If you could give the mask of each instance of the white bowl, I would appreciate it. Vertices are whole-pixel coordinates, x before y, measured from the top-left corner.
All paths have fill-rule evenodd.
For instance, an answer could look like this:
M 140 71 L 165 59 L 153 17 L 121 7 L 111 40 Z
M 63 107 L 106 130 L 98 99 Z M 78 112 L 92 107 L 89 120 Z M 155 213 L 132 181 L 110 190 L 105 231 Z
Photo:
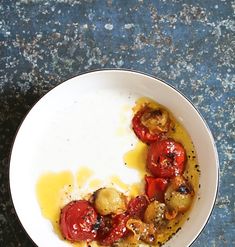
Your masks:
M 182 228 L 165 246 L 183 247 L 191 244 L 203 229 L 211 213 L 216 197 L 218 185 L 218 156 L 212 135 L 205 121 L 189 100 L 171 86 L 157 79 L 147 75 L 135 72 L 120 70 L 103 70 L 80 75 L 65 82 L 55 88 L 45 95 L 30 111 L 20 127 L 13 146 L 10 163 L 10 186 L 13 202 L 20 221 L 28 234 L 38 246 L 49 246 L 53 247 L 68 246 L 65 242 L 59 239 L 52 229 L 50 222 L 42 216 L 35 192 L 35 184 L 42 173 L 48 171 L 55 171 L 70 170 L 75 172 L 81 164 L 88 166 L 95 170 L 100 177 L 108 176 L 114 173 L 122 177 L 124 181 L 136 180 L 135 174 L 126 171 L 124 166 L 121 166 L 124 153 L 131 149 L 130 145 L 135 137 L 130 133 L 124 136 L 116 135 L 115 130 L 121 125 L 119 117 L 121 109 L 127 105 L 134 105 L 135 100 L 139 97 L 144 96 L 150 97 L 168 108 L 185 127 L 190 135 L 194 143 L 201 172 L 200 181 L 201 186 L 198 193 L 196 201 L 190 214 L 190 220 L 185 223 Z M 124 128 L 127 132 L 128 123 Z

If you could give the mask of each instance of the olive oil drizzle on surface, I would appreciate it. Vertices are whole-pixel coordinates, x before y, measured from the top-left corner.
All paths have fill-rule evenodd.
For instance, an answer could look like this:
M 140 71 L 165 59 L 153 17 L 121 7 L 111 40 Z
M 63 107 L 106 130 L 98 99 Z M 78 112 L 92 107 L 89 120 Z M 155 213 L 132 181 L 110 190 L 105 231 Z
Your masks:
M 172 123 L 168 135 L 168 137 L 173 139 L 183 145 L 186 151 L 187 155 L 187 159 L 184 173 L 184 177 L 190 182 L 196 195 L 199 187 L 199 173 L 197 169 L 197 165 L 196 152 L 193 144 L 189 135 L 181 123 L 178 121 L 176 119 L 170 111 L 163 106 L 146 97 L 144 97 L 137 100 L 136 104 L 133 108 L 133 112 L 134 114 L 142 108 L 146 104 L 153 108 L 159 109 L 159 108 L 167 110 L 169 114 L 170 119 Z M 148 146 L 140 141 L 138 141 L 133 149 L 127 152 L 124 156 L 124 161 L 126 166 L 133 169 L 137 170 L 141 179 L 145 174 L 149 175 L 145 168 Z M 175 219 L 171 220 L 163 230 L 157 234 L 156 240 L 157 244 L 154 246 L 159 246 L 164 243 L 180 229 L 183 224 L 189 217 L 190 210 L 189 210 L 183 214 L 178 215 Z

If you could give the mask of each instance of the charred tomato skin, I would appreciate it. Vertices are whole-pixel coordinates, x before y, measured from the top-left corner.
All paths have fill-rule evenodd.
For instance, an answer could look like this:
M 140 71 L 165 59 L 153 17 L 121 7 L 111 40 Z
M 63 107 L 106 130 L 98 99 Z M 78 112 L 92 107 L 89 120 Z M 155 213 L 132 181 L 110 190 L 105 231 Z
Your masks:
M 164 194 L 167 188 L 168 184 L 168 180 L 164 178 L 156 178 L 151 176 L 147 176 L 146 174 L 145 179 L 145 192 L 151 202 L 153 200 L 157 200 L 160 202 L 164 202 Z
M 132 198 L 128 204 L 127 209 L 128 214 L 132 217 L 134 217 L 142 219 L 144 215 L 144 213 L 149 203 L 148 198 L 144 195 L 139 195 L 138 197 Z
M 151 174 L 156 177 L 161 178 L 172 178 L 179 175 L 183 174 L 186 158 L 186 152 L 184 148 L 181 144 L 177 142 L 172 139 L 165 139 L 167 140 L 162 140 L 155 142 L 150 145 L 147 157 L 147 167 Z
M 98 240 L 101 245 L 107 246 L 111 246 L 116 242 L 125 236 L 128 232 L 126 225 L 127 222 L 130 217 L 127 213 L 123 213 L 121 214 L 115 215 L 112 219 L 111 226 L 112 224 L 112 226 L 103 238 L 99 238 Z

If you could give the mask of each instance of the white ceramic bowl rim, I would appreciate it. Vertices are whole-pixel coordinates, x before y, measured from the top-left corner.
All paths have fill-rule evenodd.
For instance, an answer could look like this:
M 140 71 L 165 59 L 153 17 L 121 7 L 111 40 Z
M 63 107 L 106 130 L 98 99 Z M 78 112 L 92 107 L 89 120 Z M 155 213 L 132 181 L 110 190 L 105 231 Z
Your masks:
M 36 101 L 26 114 L 19 125 L 14 138 L 9 156 L 10 156 L 9 163 L 9 186 L 8 188 L 10 192 L 10 196 L 12 203 L 13 206 L 16 213 L 16 217 L 22 228 L 26 234 L 35 246 L 37 246 L 33 239 L 30 236 L 24 227 L 22 223 L 17 214 L 17 211 L 13 202 L 12 191 L 11 193 L 10 176 L 10 166 L 12 153 L 14 144 L 21 126 L 27 117 L 30 112 L 39 101 L 43 98 L 51 91 L 62 84 L 76 77 L 85 75 L 87 74 L 103 72 L 107 71 L 112 72 L 127 72 L 144 76 L 146 76 L 152 79 L 157 80 L 168 86 L 186 99 L 199 115 L 206 127 L 212 144 L 213 144 L 213 149 L 215 156 L 217 171 L 216 186 L 216 190 L 215 195 L 213 200 L 213 204 L 207 218 L 201 228 L 197 235 L 195 237 L 190 244 L 190 246 L 195 242 L 206 226 L 209 220 L 214 208 L 219 189 L 219 161 L 218 154 L 215 142 L 213 136 L 209 127 L 206 121 L 202 115 L 199 111 L 194 105 L 191 100 L 186 97 L 183 93 L 167 82 L 155 76 L 149 74 L 145 72 L 138 71 L 133 69 L 113 68 L 107 68 L 103 69 L 96 69 L 85 72 L 83 72 L 67 80 L 60 83 L 51 89 L 45 94 Z

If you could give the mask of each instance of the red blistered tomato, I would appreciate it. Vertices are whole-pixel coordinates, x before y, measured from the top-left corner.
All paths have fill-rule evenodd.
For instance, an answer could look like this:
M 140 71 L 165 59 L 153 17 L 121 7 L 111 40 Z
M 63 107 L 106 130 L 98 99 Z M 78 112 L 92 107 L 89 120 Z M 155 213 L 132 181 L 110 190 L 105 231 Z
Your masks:
M 97 222 L 97 214 L 94 209 L 87 200 L 79 200 L 77 201 L 73 201 L 68 204 L 61 210 L 60 221 L 60 228 L 61 232 L 65 239 L 69 240 L 73 242 L 80 241 L 84 241 L 89 242 L 95 239 L 97 232 L 97 230 L 93 228 Z
M 128 202 L 127 213 L 132 217 L 137 217 L 142 219 L 144 215 L 144 213 L 149 203 L 149 202 L 146 196 L 144 195 L 140 195 L 130 200 L 129 204 Z
M 151 174 L 157 177 L 164 178 L 172 178 L 174 177 L 182 174 L 184 170 L 184 166 L 186 159 L 186 153 L 184 147 L 179 143 L 171 139 L 166 139 L 168 140 L 162 140 L 151 144 L 149 148 L 147 159 L 147 167 Z
M 150 200 L 156 200 L 160 202 L 164 202 L 164 194 L 166 190 L 168 183 L 167 179 L 161 178 L 157 178 L 149 176 L 145 176 L 145 183 L 146 181 L 145 188 L 145 192 L 149 199 Z
M 168 114 L 165 110 L 161 109 L 153 109 L 147 106 L 145 106 L 135 114 L 132 120 L 132 127 L 137 137 L 143 142 L 147 144 L 148 144 L 152 143 L 161 139 L 164 134 L 165 133 L 169 130 L 170 122 L 168 115 Z
M 128 231 L 126 225 L 126 224 L 130 216 L 128 214 L 122 213 L 124 214 L 119 214 L 114 216 L 112 220 L 112 227 L 105 237 L 104 238 L 100 240 L 100 243 L 105 246 L 110 246 L 115 242 L 122 238 L 126 235 Z

